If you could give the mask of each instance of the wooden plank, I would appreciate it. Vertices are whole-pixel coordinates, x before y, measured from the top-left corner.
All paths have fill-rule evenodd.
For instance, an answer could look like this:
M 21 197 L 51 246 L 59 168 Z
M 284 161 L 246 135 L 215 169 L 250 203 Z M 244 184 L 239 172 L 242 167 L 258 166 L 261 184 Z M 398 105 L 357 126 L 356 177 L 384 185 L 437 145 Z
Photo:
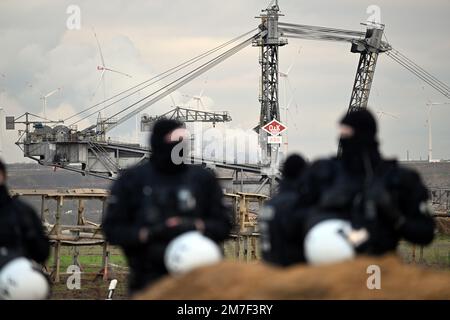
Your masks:
M 237 193 L 237 194 L 243 196 L 258 199 L 268 199 L 269 197 L 269 196 L 262 194 L 254 193 L 238 192 Z
M 55 283 L 59 283 L 60 281 L 60 267 L 61 259 L 60 255 L 61 251 L 61 245 L 60 241 L 58 241 L 55 243 L 54 254 L 54 261 L 53 276 L 53 280 Z
M 109 190 L 105 189 L 88 189 L 84 188 L 82 189 L 65 189 L 61 190 L 55 189 L 11 189 L 9 193 L 13 196 L 46 196 L 52 198 L 63 196 L 70 198 L 70 199 L 83 197 L 90 198 L 103 198 L 109 196 Z
M 104 240 L 104 236 L 100 234 L 95 234 L 97 235 L 92 234 L 92 236 L 87 236 L 79 235 L 81 236 L 73 235 L 75 236 L 64 235 L 58 234 L 60 235 L 50 235 L 48 236 L 49 240 L 62 241 L 72 241 L 91 240 Z

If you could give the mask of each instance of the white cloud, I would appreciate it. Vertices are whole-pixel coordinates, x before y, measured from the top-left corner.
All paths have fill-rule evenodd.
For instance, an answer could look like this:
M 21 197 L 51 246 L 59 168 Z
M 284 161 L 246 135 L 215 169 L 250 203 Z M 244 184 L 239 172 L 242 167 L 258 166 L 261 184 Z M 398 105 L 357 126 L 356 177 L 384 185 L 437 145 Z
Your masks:
M 246 1 L 232 0 L 224 2 L 200 0 L 195 2 L 178 0 L 132 1 L 63 1 L 39 0 L 22 5 L 14 1 L 1 1 L 0 6 L 0 41 L 2 45 L 0 72 L 7 74 L 5 79 L 0 78 L 0 90 L 6 90 L 3 101 L 5 113 L 18 115 L 26 111 L 38 113 L 42 110 L 40 92 L 47 92 L 61 86 L 64 90 L 48 99 L 48 107 L 58 119 L 86 107 L 104 97 L 101 89 L 93 101 L 91 97 L 101 74 L 95 69 L 100 62 L 96 44 L 90 27 L 94 26 L 102 46 L 106 64 L 113 68 L 133 75 L 132 80 L 116 74 L 106 74 L 106 94 L 111 95 L 251 29 L 259 23 L 254 17 L 269 2 L 256 0 Z M 289 39 L 289 44 L 280 49 L 280 68 L 285 71 L 292 61 L 297 60 L 290 79 L 299 107 L 297 113 L 292 105 L 289 121 L 290 151 L 299 151 L 311 158 L 332 153 L 336 147 L 335 123 L 348 106 L 358 58 L 357 54 L 352 54 L 348 44 L 326 43 Z M 387 154 L 405 158 L 406 148 L 414 158 L 425 157 L 427 146 L 424 106 L 425 100 L 442 101 L 442 97 L 427 88 L 423 91 L 422 83 L 386 57 L 381 56 L 378 63 L 370 102 L 373 106 L 399 115 L 400 121 L 384 118 L 380 121 L 382 146 Z M 446 16 L 450 5 L 447 0 L 419 1 L 394 1 L 380 0 L 378 3 L 389 40 L 394 46 L 447 83 L 450 79 L 448 30 L 450 23 Z M 250 46 L 172 95 L 178 104 L 185 102 L 184 94 L 197 95 L 204 86 L 204 103 L 212 110 L 229 110 L 233 120 L 232 127 L 252 128 L 259 120 L 258 84 L 259 76 L 258 49 Z M 354 0 L 338 1 L 323 0 L 311 2 L 291 0 L 281 0 L 280 5 L 284 15 L 282 21 L 363 30 L 359 23 L 366 19 L 365 8 L 373 2 Z M 443 108 L 435 111 L 433 139 L 435 157 L 450 158 L 450 142 L 446 137 L 450 134 L 447 123 L 450 116 L 450 109 Z M 82 15 L 82 28 L 78 31 L 66 30 L 66 9 L 69 4 L 79 4 Z M 8 161 L 22 161 L 23 157 L 14 143 L 18 133 L 8 132 L 3 144 L 8 150 Z M 134 141 L 136 135 L 134 118 L 110 133 Z M 154 114 L 170 111 L 171 101 L 168 97 L 144 112 Z M 133 101 L 129 99 L 104 114 L 111 115 Z M 196 101 L 189 101 L 190 107 L 196 107 Z M 297 55 L 298 45 L 302 46 L 301 54 Z M 32 83 L 32 88 L 27 87 L 26 82 Z M 138 138 L 145 141 L 145 134 Z

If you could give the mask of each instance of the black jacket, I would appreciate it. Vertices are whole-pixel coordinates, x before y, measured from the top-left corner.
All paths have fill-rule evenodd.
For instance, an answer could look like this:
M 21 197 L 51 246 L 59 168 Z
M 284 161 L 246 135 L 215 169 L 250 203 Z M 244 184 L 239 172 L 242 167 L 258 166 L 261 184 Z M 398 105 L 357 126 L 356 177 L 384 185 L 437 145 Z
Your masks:
M 364 227 L 369 231 L 370 239 L 359 251 L 370 254 L 382 254 L 386 252 L 395 250 L 400 239 L 404 239 L 412 243 L 424 245 L 429 244 L 434 238 L 434 221 L 427 206 L 428 192 L 419 175 L 413 170 L 399 166 L 396 161 L 381 160 L 374 169 L 373 177 L 368 184 L 366 174 L 346 170 L 341 160 L 333 159 L 316 161 L 306 173 L 299 191 L 299 211 L 291 220 L 291 225 L 296 226 L 292 230 L 302 241 L 306 233 L 312 225 L 325 218 L 335 217 L 351 221 L 354 228 Z M 370 210 L 366 203 L 372 203 L 375 210 Z M 401 224 L 397 224 L 399 219 L 392 219 L 392 216 L 400 217 Z
M 276 194 L 273 198 L 266 202 L 258 218 L 258 222 L 261 236 L 261 251 L 263 260 L 269 263 L 282 266 L 286 266 L 304 261 L 302 243 L 295 233 L 287 232 L 291 229 L 290 220 L 295 213 L 298 200 L 298 194 L 293 190 L 286 188 L 281 188 L 280 193 Z
M 202 219 L 205 225 L 204 235 L 217 242 L 221 242 L 227 238 L 231 229 L 232 221 L 231 213 L 224 205 L 222 191 L 213 173 L 198 166 L 187 166 L 182 172 L 175 174 L 164 174 L 156 170 L 150 161 L 125 171 L 112 187 L 106 214 L 103 221 L 103 229 L 108 241 L 112 244 L 121 246 L 126 254 L 131 271 L 130 276 L 130 290 L 136 290 L 142 288 L 162 275 L 167 273 L 164 263 L 164 253 L 167 245 L 175 237 L 184 232 L 195 229 L 193 221 L 197 218 Z M 178 227 L 172 228 L 166 227 L 165 222 L 169 217 L 183 217 L 183 224 Z M 139 239 L 139 230 L 143 227 L 147 227 L 150 232 L 149 242 L 141 243 Z
M 18 256 L 23 256 L 39 263 L 44 263 L 48 258 L 50 248 L 48 238 L 45 233 L 42 224 L 35 211 L 29 206 L 17 198 L 8 198 L 3 199 L 0 203 L 0 248 L 7 248 L 3 252 L 8 252 L 8 257 L 3 257 L 3 261 L 9 260 L 9 255 Z

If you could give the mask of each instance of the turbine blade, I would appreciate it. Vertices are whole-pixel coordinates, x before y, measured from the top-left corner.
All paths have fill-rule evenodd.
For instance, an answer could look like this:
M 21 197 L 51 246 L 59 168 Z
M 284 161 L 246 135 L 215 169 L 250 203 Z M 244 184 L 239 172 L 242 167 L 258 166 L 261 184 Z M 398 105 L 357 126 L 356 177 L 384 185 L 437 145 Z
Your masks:
M 289 101 L 286 107 L 287 110 L 289 110 L 289 108 L 292 103 L 294 99 L 294 97 L 292 96 Z
M 384 112 L 385 114 L 397 119 L 398 119 L 398 116 L 394 114 L 386 112 Z
M 171 100 L 174 107 L 176 107 L 176 104 L 172 94 L 169 94 L 169 96 Z
M 204 85 L 200 92 L 199 96 L 197 97 L 201 98 L 203 95 L 205 88 L 206 85 L 208 80 L 206 79 L 208 78 L 205 78 Z
M 92 98 L 96 96 L 94 95 L 96 95 L 98 90 L 102 83 L 104 76 L 105 70 L 103 70 L 101 74 L 101 76 L 94 92 L 92 96 Z
M 44 97 L 47 98 L 51 96 L 59 91 L 60 91 L 61 88 L 58 88 L 54 90 L 45 95 Z
M 101 60 L 102 65 L 104 68 L 105 64 L 104 58 L 103 56 L 101 47 L 96 33 L 94 27 L 92 27 L 92 29 L 94 36 L 95 37 L 99 52 Z
M 296 60 L 294 59 L 291 64 L 287 70 L 285 74 L 285 77 L 289 77 L 288 76 L 295 64 Z M 298 55 L 300 55 L 301 51 L 301 46 L 300 46 L 297 52 Z
M 293 61 L 287 70 L 286 75 L 287 78 L 289 74 L 293 67 L 295 63 L 295 61 Z
M 298 111 L 298 103 L 295 96 L 296 89 L 292 87 L 291 82 L 290 84 L 289 78 L 286 78 L 287 88 L 288 86 L 291 96 L 291 100 L 294 102 L 296 110 L 296 114 Z M 289 106 L 291 103 L 292 102 L 289 102 Z
M 120 74 L 126 76 L 130 78 L 132 78 L 132 76 L 126 73 L 116 70 L 108 68 L 105 67 L 104 70 Z

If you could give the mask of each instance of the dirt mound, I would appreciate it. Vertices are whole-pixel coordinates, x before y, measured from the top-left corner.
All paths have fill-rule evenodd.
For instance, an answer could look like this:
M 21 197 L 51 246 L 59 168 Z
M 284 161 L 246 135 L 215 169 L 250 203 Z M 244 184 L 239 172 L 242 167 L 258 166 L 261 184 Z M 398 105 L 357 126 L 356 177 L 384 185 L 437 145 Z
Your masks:
M 139 299 L 289 299 L 450 299 L 450 272 L 429 270 L 417 266 L 405 265 L 396 256 L 387 256 L 381 258 L 361 257 L 349 262 L 317 267 L 304 266 L 300 265 L 284 269 L 267 266 L 261 263 L 249 264 L 226 261 L 213 266 L 198 269 L 186 275 L 174 278 L 166 277 L 134 298 Z M 373 273 L 367 274 L 367 267 L 374 264 L 381 268 L 381 289 L 370 290 L 367 286 L 368 279 Z
M 436 219 L 435 217 L 436 227 L 438 231 L 438 232 L 443 234 L 450 235 L 450 218 L 438 217 Z

